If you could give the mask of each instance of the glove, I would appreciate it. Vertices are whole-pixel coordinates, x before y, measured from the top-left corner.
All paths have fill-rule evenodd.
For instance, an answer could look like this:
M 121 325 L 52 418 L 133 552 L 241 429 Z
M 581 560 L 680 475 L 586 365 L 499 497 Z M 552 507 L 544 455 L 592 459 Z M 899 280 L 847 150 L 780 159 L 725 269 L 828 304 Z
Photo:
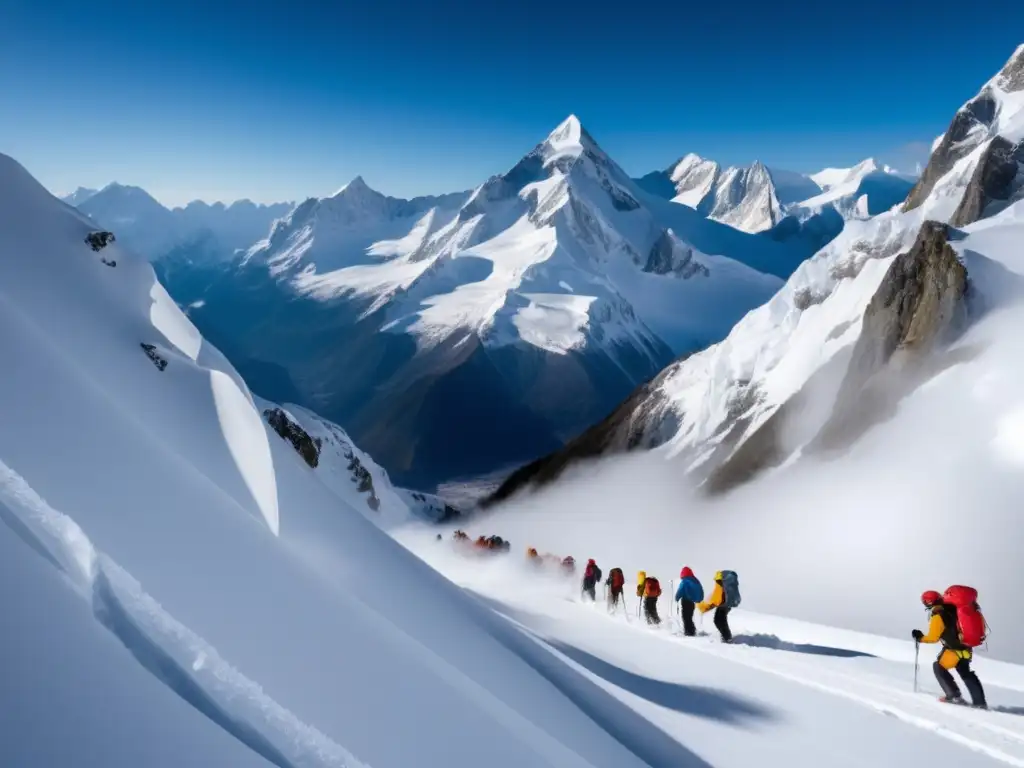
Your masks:
M 914 640 L 919 642 L 923 639 L 924 635 L 922 631 L 918 629 L 914 629 L 912 632 L 912 636 Z

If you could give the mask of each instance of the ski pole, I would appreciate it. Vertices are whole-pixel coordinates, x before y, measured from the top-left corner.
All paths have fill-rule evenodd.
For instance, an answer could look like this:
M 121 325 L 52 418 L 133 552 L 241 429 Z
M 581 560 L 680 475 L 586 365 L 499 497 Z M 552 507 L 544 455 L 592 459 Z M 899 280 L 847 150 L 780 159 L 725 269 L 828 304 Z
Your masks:
M 918 679 L 919 657 L 919 652 L 920 642 L 915 639 L 915 651 L 914 674 L 914 685 L 913 689 L 916 694 L 918 691 Z

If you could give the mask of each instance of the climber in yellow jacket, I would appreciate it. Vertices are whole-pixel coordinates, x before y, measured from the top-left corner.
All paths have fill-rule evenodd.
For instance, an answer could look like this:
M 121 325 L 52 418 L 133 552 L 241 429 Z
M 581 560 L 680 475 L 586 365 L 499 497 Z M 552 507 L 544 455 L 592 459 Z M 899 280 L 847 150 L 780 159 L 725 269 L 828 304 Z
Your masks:
M 985 695 L 981 682 L 970 666 L 973 656 L 972 649 L 963 643 L 959 632 L 956 606 L 946 603 L 938 592 L 930 590 L 923 592 L 921 599 L 930 616 L 928 631 L 913 630 L 912 635 L 916 642 L 926 644 L 941 643 L 942 647 L 933 666 L 933 671 L 943 691 L 942 702 L 963 703 L 961 693 L 952 676 L 951 670 L 956 670 L 966 686 L 971 697 L 973 706 L 983 709 L 987 708 Z
M 730 610 L 725 601 L 725 591 L 723 585 L 723 575 L 721 571 L 715 573 L 713 590 L 709 598 L 705 601 L 698 604 L 697 608 L 704 614 L 713 608 L 715 608 L 714 623 L 721 635 L 723 642 L 728 643 L 732 642 L 732 634 L 728 622 L 728 614 Z

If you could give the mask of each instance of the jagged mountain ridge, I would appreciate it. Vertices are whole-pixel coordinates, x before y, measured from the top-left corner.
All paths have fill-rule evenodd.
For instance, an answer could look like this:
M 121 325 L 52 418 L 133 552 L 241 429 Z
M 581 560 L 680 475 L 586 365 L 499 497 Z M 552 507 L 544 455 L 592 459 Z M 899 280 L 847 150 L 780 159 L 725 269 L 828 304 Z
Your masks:
M 825 245 L 840 232 L 846 220 L 874 216 L 902 202 L 913 185 L 913 179 L 869 158 L 851 168 L 831 168 L 809 175 L 767 167 L 758 161 L 747 167 L 722 168 L 717 162 L 690 153 L 665 170 L 651 173 L 637 182 L 651 193 L 692 208 L 709 218 L 751 233 L 760 233 L 779 241 L 801 238 L 814 246 L 812 252 Z
M 804 175 L 782 170 L 770 169 L 758 161 L 747 167 L 722 168 L 717 162 L 690 153 L 663 171 L 654 172 L 638 180 L 639 184 L 649 191 L 695 209 L 711 219 L 750 233 L 757 233 L 773 228 L 785 215 L 784 207 L 817 194 L 822 190 L 815 182 Z
M 344 426 L 400 479 L 427 486 L 453 472 L 480 474 L 552 449 L 603 414 L 632 387 L 653 375 L 674 355 L 706 346 L 780 283 L 778 279 L 687 243 L 687 233 L 666 225 L 648 198 L 572 117 L 510 169 L 467 194 L 407 201 L 385 197 L 357 179 L 329 198 L 307 200 L 282 219 L 213 285 L 188 294 L 192 317 L 222 347 L 259 390 L 275 399 L 296 399 Z M 713 244 L 724 226 L 712 222 L 675 220 Z M 751 250 L 766 257 L 789 251 L 760 241 Z M 189 292 L 171 283 L 175 295 Z
M 578 460 L 634 449 L 660 449 L 709 490 L 726 490 L 801 453 L 843 450 L 881 419 L 891 406 L 927 377 L 930 348 L 954 331 L 966 313 L 967 279 L 981 305 L 994 300 L 1022 279 L 1008 269 L 1020 268 L 1003 244 L 1017 232 L 1024 166 L 1018 159 L 1024 130 L 1024 49 L 1022 45 L 1003 69 L 956 116 L 906 205 L 868 220 L 853 220 L 833 242 L 799 268 L 770 302 L 748 314 L 721 343 L 670 366 L 651 382 L 638 389 L 607 419 L 572 442 L 566 449 L 520 469 L 491 498 L 502 499 L 530 484 L 548 482 Z M 991 215 L 1007 235 L 991 250 L 973 251 L 960 243 L 972 241 L 972 225 Z

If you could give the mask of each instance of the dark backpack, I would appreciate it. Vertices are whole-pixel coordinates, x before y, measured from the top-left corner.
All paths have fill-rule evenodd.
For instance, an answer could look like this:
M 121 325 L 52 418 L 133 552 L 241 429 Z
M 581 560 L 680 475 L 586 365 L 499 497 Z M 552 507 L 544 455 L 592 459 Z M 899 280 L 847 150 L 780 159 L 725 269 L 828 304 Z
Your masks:
M 612 588 L 618 590 L 623 588 L 625 581 L 623 571 L 619 568 L 614 568 L 610 570 L 609 578 L 610 584 Z
M 738 607 L 741 602 L 741 598 L 737 575 L 734 571 L 722 570 L 723 604 L 725 607 L 730 609 Z
M 648 577 L 645 584 L 644 595 L 646 597 L 653 597 L 655 598 L 660 597 L 661 593 L 660 583 L 656 577 Z

